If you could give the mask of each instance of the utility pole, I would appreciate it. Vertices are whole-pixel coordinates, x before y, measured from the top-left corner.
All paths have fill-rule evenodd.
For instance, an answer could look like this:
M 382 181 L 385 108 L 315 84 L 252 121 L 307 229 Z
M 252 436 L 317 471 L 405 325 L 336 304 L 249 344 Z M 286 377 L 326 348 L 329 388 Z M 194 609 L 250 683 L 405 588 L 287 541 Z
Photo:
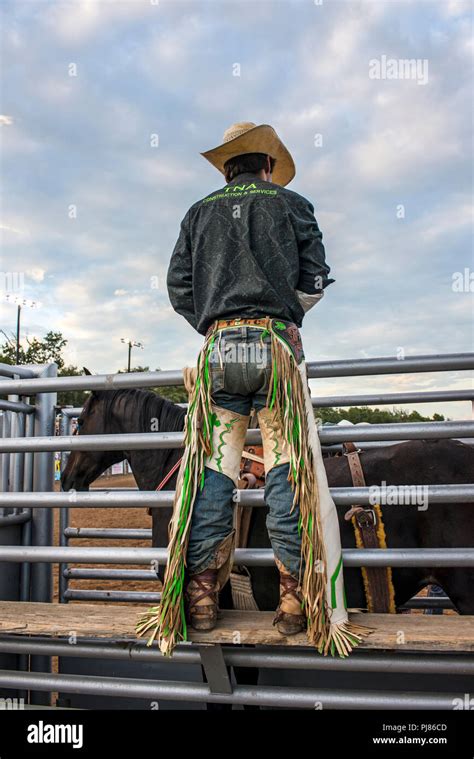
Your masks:
M 8 293 L 4 296 L 6 301 L 17 305 L 16 339 L 16 365 L 19 365 L 20 361 L 20 332 L 21 312 L 21 308 L 24 307 L 36 308 L 40 306 L 39 302 L 22 298 L 19 296 Z
M 129 338 L 121 338 L 121 342 L 128 345 L 128 357 L 127 370 L 129 374 L 131 370 L 131 353 L 132 347 L 137 347 L 143 349 L 144 345 L 139 342 L 133 341 Z
M 17 321 L 16 344 L 16 365 L 19 365 L 20 355 L 20 322 L 21 310 L 21 306 L 19 303 L 17 306 Z

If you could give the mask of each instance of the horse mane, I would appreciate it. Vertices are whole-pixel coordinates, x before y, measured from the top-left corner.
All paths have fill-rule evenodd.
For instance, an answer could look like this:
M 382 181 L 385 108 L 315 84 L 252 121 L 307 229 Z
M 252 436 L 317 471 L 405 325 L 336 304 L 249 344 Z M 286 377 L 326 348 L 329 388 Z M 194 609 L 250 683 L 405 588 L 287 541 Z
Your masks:
M 124 412 L 130 414 L 130 404 L 134 405 L 133 418 L 141 432 L 150 432 L 150 420 L 156 418 L 158 422 L 158 431 L 182 431 L 184 427 L 184 419 L 186 410 L 169 400 L 151 391 L 134 388 L 127 388 L 104 392 L 102 399 L 104 403 L 104 414 L 107 419 L 122 406 Z

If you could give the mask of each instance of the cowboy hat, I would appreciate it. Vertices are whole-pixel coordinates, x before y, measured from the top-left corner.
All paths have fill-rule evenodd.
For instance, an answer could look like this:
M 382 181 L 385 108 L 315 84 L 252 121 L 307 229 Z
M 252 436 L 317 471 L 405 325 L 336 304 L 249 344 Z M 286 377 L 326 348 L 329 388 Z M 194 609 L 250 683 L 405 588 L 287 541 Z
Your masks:
M 263 153 L 275 159 L 275 165 L 272 175 L 272 182 L 285 186 L 295 177 L 295 166 L 291 155 L 272 127 L 265 124 L 257 125 L 252 122 L 239 122 L 234 124 L 224 132 L 222 144 L 201 154 L 205 158 L 222 173 L 225 174 L 224 165 L 229 159 L 242 155 L 252 153 Z

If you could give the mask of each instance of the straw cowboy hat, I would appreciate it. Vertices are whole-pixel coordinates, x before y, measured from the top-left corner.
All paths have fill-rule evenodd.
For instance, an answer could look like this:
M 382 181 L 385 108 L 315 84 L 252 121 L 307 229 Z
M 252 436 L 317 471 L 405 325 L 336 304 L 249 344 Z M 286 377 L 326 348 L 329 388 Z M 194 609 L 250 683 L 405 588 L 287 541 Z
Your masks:
M 222 144 L 201 154 L 224 175 L 224 164 L 230 159 L 247 153 L 264 153 L 275 159 L 276 163 L 272 175 L 272 181 L 277 184 L 285 186 L 295 177 L 295 166 L 291 155 L 272 127 L 265 124 L 257 125 L 252 122 L 238 122 L 229 127 L 224 133 Z

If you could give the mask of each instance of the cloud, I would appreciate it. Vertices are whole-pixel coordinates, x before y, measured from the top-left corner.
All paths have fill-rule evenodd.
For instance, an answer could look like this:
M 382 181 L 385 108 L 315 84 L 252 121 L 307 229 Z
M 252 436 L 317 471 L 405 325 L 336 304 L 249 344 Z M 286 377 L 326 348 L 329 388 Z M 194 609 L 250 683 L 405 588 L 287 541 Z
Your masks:
M 154 0 L 143 2 L 127 0 L 75 0 L 75 3 L 63 2 L 50 4 L 43 16 L 43 23 L 48 32 L 63 43 L 79 46 L 97 37 L 110 27 L 117 29 L 138 19 L 150 20 L 156 19 L 160 4 Z
M 38 283 L 43 281 L 45 277 L 45 269 L 36 268 L 34 269 L 29 270 L 25 273 L 35 282 L 39 282 Z
M 77 1 L 35 4 L 22 1 L 4 4 L 4 57 L 11 64 L 3 74 L 3 142 L 5 191 L 0 228 L 4 253 L 25 276 L 25 297 L 42 301 L 42 309 L 24 314 L 25 330 L 38 335 L 60 328 L 69 341 L 68 354 L 74 362 L 104 373 L 122 367 L 127 359 L 120 338 L 127 334 L 146 345 L 137 362 L 170 369 L 193 364 L 203 339 L 170 307 L 165 276 L 182 217 L 190 205 L 222 184 L 222 178 L 198 153 L 218 142 L 226 126 L 243 119 L 274 124 L 296 159 L 298 175 L 290 187 L 313 201 L 335 281 L 321 304 L 306 316 L 302 332 L 308 361 L 393 354 L 399 345 L 409 354 L 472 350 L 470 294 L 452 292 L 452 273 L 470 265 L 470 108 L 472 84 L 469 4 L 459 1 L 412 3 L 375 2 L 303 3 L 299 1 L 250 3 L 246 0 L 225 3 Z M 315 383 L 319 390 L 361 392 L 425 386 L 453 387 L 463 380 L 451 375 L 336 379 Z M 429 83 L 422 88 L 414 81 L 369 80 L 369 59 L 385 56 L 429 59 Z M 2 324 L 14 329 L 15 310 L 3 303 Z M 396 218 L 399 204 L 405 206 L 405 219 Z M 150 145 L 151 134 L 159 134 L 159 147 Z M 235 62 L 241 65 L 241 76 L 232 76 Z M 77 66 L 77 76 L 69 76 L 71 62 Z M 322 146 L 315 145 L 315 134 L 322 134 Z

